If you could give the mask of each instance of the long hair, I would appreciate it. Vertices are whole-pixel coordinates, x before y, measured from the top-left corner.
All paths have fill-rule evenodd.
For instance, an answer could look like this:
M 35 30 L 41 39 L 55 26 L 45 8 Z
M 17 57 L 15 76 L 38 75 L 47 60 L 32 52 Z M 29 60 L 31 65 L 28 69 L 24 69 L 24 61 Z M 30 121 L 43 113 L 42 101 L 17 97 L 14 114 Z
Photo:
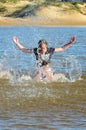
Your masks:
M 41 55 L 41 49 L 43 44 L 45 44 L 48 50 L 48 43 L 45 39 L 41 39 L 40 41 L 39 39 L 37 52 L 42 62 L 44 63 L 44 60 Z
M 42 40 L 39 40 L 38 44 L 38 48 L 40 48 L 41 50 L 42 44 L 43 44 L 47 45 L 47 49 L 48 47 L 48 42 L 44 39 L 40 39 Z

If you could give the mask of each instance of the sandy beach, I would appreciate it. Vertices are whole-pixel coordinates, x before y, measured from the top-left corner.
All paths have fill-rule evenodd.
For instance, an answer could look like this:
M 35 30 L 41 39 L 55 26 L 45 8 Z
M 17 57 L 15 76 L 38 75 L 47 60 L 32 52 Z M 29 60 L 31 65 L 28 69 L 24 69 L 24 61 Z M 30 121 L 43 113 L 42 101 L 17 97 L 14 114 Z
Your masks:
M 69 15 L 68 17 L 68 15 L 64 17 L 58 17 L 57 19 L 51 18 L 41 17 L 37 17 L 23 18 L 25 19 L 21 18 L 14 18 L 4 17 L 0 17 L 0 26 L 86 26 L 86 16 L 81 16 L 81 14 L 79 18 L 78 15 L 71 15 L 71 16 Z
M 40 7 L 37 11 L 36 9 L 36 14 L 34 15 L 26 16 L 22 18 L 18 17 L 18 18 L 11 17 L 7 17 L 2 15 L 0 17 L 0 26 L 86 26 L 86 17 L 85 13 L 86 11 L 84 8 L 84 14 L 81 13 L 74 10 L 70 11 L 64 11 L 64 8 L 61 8 L 53 6 L 49 6 L 45 7 Z

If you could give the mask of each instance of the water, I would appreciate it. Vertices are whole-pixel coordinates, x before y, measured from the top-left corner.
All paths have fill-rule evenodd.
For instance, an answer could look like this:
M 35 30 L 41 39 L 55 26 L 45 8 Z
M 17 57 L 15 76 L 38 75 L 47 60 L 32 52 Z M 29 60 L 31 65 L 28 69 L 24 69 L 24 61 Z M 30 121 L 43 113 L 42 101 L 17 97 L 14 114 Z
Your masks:
M 0 27 L 0 129 L 3 130 L 42 130 L 85 130 L 86 128 L 86 35 L 85 37 L 86 31 L 86 27 L 56 27 L 52 28 L 48 27 L 14 27 L 8 26 L 10 27 Z M 32 54 L 25 54 L 18 50 L 18 48 L 13 44 L 12 37 L 16 35 L 19 37 L 21 43 L 28 48 L 37 47 L 37 42 L 41 39 L 45 39 L 49 42 L 49 46 L 59 47 L 67 43 L 71 36 L 76 35 L 77 39 L 76 43 L 70 48 L 64 52 L 54 54 L 51 61 L 51 65 L 54 72 L 55 73 L 54 78 L 51 82 L 41 81 L 35 81 L 33 78 L 33 74 L 35 70 L 36 66 L 35 56 Z

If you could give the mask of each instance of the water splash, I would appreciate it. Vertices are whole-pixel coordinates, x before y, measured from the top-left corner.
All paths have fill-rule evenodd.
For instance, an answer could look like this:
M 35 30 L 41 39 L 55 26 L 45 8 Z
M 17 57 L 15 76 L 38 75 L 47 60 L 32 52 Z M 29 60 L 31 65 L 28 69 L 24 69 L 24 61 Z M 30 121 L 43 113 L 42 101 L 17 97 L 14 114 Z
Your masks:
M 34 56 L 32 55 L 27 55 L 29 56 L 24 55 L 15 48 L 16 47 L 13 43 L 7 50 L 4 50 L 3 54 L 0 58 L 0 79 L 7 79 L 12 83 L 26 82 L 32 81 L 33 83 L 34 79 L 34 72 L 39 70 L 40 74 L 39 76 L 41 77 L 41 75 L 45 75 L 42 69 L 40 68 L 36 68 L 38 67 L 34 65 L 36 64 L 35 62 L 37 61 L 34 61 Z M 50 65 L 54 74 L 52 81 L 59 82 L 73 82 L 77 80 L 81 77 L 82 73 L 81 66 L 78 62 L 77 58 L 73 55 L 53 55 L 55 56 L 51 59 L 51 63 Z M 37 81 L 42 81 L 46 82 L 48 81 L 46 77 L 46 81 L 45 79 L 38 78 L 40 79 L 34 80 Z M 41 37 L 42 36 L 37 34 L 37 38 L 40 39 Z M 28 57 L 32 59 L 28 64 Z M 35 33 L 35 28 L 34 31 Z
M 75 81 L 79 79 L 81 77 L 82 73 L 82 69 L 80 64 L 77 59 L 74 55 L 63 55 L 65 56 L 61 55 L 62 56 L 58 55 L 60 56 L 56 58 L 53 58 L 51 62 L 53 63 L 51 63 L 55 71 L 55 73 L 58 73 L 56 74 L 60 73 L 64 75 L 65 77 L 66 78 L 70 80 L 68 81 Z
M 32 68 L 28 68 L 28 70 L 27 70 L 23 68 L 22 67 L 19 62 L 17 52 L 13 53 L 13 51 L 11 55 L 9 55 L 9 53 L 5 51 L 3 56 L 1 57 L 0 62 L 1 63 L 0 66 L 0 79 L 8 79 L 10 82 L 15 84 L 16 83 L 24 82 L 28 81 L 26 82 L 32 81 L 33 83 L 34 79 L 34 72 L 36 69 L 35 67 L 34 70 L 32 66 Z M 77 80 L 81 77 L 82 73 L 81 66 L 78 62 L 75 56 L 73 55 L 66 55 L 62 56 L 57 57 L 59 58 L 54 57 L 51 61 L 51 65 L 53 70 L 54 75 L 52 81 L 53 83 L 53 81 L 58 82 L 73 82 Z M 38 80 L 37 78 L 37 82 L 38 81 L 42 81 L 46 82 L 49 81 L 44 79 L 40 80 L 41 78 Z M 39 69 L 40 73 L 40 77 L 42 72 L 42 71 L 43 70 Z M 23 63 L 24 64 L 24 61 L 22 61 Z M 22 66 L 24 67 L 26 66 Z

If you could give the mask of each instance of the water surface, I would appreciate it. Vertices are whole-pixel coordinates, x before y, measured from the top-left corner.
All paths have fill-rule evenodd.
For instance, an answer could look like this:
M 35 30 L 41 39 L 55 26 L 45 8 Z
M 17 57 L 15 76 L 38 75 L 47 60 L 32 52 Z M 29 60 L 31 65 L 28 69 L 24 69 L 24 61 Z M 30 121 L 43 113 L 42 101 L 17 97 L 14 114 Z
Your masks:
M 86 27 L 59 27 L 52 28 L 48 27 L 14 27 L 8 26 L 10 27 L 0 27 L 0 129 L 2 130 L 6 129 L 11 130 L 25 130 L 53 130 L 85 130 L 86 128 L 86 35 Z M 76 34 L 77 40 L 75 44 L 65 52 L 57 53 L 54 54 L 51 61 L 51 65 L 56 75 L 56 81 L 48 82 L 38 82 L 34 81 L 31 77 L 32 76 L 36 66 L 35 56 L 32 54 L 25 54 L 19 51 L 17 47 L 13 44 L 12 37 L 16 35 L 19 37 L 20 41 L 24 46 L 28 48 L 37 47 L 37 44 L 40 39 L 46 39 L 49 43 L 49 47 L 59 47 L 67 43 L 72 36 Z

